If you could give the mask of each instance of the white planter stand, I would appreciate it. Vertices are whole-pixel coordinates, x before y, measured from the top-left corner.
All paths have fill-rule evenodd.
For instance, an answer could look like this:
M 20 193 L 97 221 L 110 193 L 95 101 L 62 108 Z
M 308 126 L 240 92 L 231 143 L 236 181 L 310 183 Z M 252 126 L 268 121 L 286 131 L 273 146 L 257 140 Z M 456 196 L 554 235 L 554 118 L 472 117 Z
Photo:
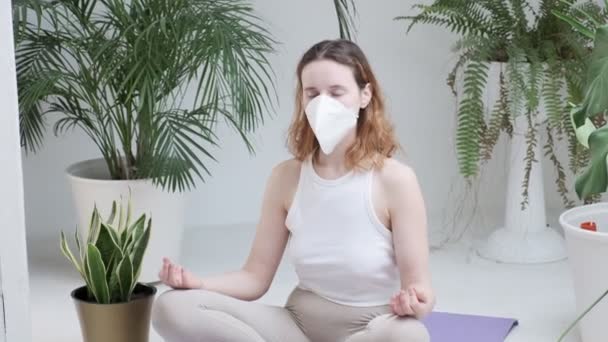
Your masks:
M 185 195 L 181 193 L 171 193 L 154 186 L 149 180 L 110 180 L 106 165 L 103 159 L 97 159 L 77 163 L 67 168 L 67 175 L 71 186 L 74 203 L 78 218 L 78 229 L 82 240 L 88 233 L 90 218 L 95 204 L 103 218 L 107 218 L 110 214 L 112 202 L 116 201 L 118 205 L 122 196 L 125 206 L 130 194 L 132 203 L 132 214 L 133 220 L 145 213 L 148 217 L 152 216 L 152 229 L 149 244 L 142 265 L 140 281 L 148 282 L 157 280 L 162 262 L 162 257 L 166 256 L 178 262 L 180 255 L 180 247 L 182 240 L 184 221 Z
M 577 310 L 572 319 L 577 317 L 608 289 L 608 269 L 604 263 L 608 258 L 608 203 L 598 203 L 573 208 L 563 213 L 560 217 L 560 221 L 565 233 L 569 260 L 575 292 Z M 608 326 L 607 322 L 608 312 L 608 298 L 604 298 L 604 300 L 598 303 L 579 323 L 578 330 L 584 342 L 605 342 L 608 338 Z M 596 221 L 598 232 L 592 232 L 581 229 L 579 224 L 586 221 Z
M 484 244 L 477 248 L 478 254 L 485 258 L 504 263 L 541 263 L 561 260 L 566 257 L 565 242 L 558 232 L 547 226 L 544 192 L 542 164 L 543 153 L 541 148 L 542 143 L 538 141 L 534 152 L 537 162 L 533 163 L 529 183 L 529 195 L 526 209 L 522 210 L 521 204 L 523 199 L 522 195 L 525 170 L 525 158 L 527 151 L 526 134 L 529 127 L 527 118 L 523 113 L 515 116 L 513 127 L 513 136 L 511 140 L 509 161 L 507 165 L 508 169 L 505 216 L 504 226 L 499 228 L 492 233 Z M 485 90 L 484 99 L 486 107 L 492 108 L 499 97 L 499 80 L 500 70 L 505 71 L 505 65 L 501 63 L 491 63 L 488 75 L 488 86 Z M 540 113 L 537 119 L 541 119 L 544 111 L 541 104 Z
M 522 184 L 525 173 L 525 158 L 527 150 L 526 135 L 528 128 L 528 121 L 525 115 L 519 115 L 515 120 L 510 154 L 505 217 L 505 225 L 492 233 L 484 245 L 479 248 L 478 252 L 482 257 L 505 263 L 541 263 L 561 260 L 566 257 L 565 243 L 560 234 L 547 225 L 543 182 L 542 165 L 540 161 L 533 164 L 530 176 L 528 202 L 524 211 L 521 207 L 522 197 Z M 537 143 L 534 157 L 538 160 L 542 159 L 541 143 Z

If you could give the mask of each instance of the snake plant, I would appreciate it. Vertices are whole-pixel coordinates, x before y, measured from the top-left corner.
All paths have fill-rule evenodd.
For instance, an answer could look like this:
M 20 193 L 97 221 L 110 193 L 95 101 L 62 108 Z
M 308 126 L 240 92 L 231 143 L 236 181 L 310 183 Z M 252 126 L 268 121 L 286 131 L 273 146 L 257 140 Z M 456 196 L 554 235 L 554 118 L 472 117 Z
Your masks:
M 126 210 L 121 202 L 119 210 L 114 200 L 110 216 L 103 221 L 96 206 L 92 214 L 86 240 L 81 241 L 77 230 L 75 235 L 77 249 L 76 256 L 71 250 L 65 235 L 62 230 L 60 243 L 62 253 L 73 265 L 85 281 L 89 296 L 88 300 L 103 304 L 126 302 L 130 300 L 140 275 L 142 261 L 149 241 L 151 229 L 151 218 L 147 219 L 145 213 L 131 223 L 131 204 L 129 199 Z

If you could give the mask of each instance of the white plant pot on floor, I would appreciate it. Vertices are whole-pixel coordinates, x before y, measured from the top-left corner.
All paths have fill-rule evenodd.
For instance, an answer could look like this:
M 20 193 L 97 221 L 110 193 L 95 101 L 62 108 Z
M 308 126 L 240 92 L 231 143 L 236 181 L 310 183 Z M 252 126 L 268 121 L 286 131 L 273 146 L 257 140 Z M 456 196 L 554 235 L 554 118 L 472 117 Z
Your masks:
M 77 163 L 67 168 L 67 174 L 70 184 L 78 221 L 78 229 L 81 239 L 87 235 L 91 216 L 95 204 L 103 218 L 107 218 L 111 211 L 111 206 L 113 201 L 120 203 L 121 198 L 126 202 L 130 195 L 132 206 L 132 217 L 137 219 L 142 213 L 152 217 L 152 228 L 149 244 L 142 265 L 140 281 L 145 282 L 158 280 L 158 273 L 164 256 L 177 260 L 179 259 L 184 225 L 185 203 L 185 194 L 177 192 L 172 193 L 155 186 L 148 180 L 111 180 L 104 159 L 95 159 Z
M 525 174 L 525 158 L 527 150 L 526 133 L 529 125 L 526 117 L 522 115 L 515 119 L 514 129 L 508 166 L 509 170 L 506 201 L 505 224 L 490 235 L 488 240 L 477 250 L 482 257 L 505 263 L 541 263 L 561 260 L 566 257 L 565 242 L 559 233 L 547 225 L 544 192 L 540 143 L 536 144 L 535 157 L 539 162 L 533 163 L 529 178 L 528 195 L 528 202 L 522 211 L 522 184 Z
M 608 289 L 608 269 L 604 263 L 608 258 L 608 203 L 598 203 L 573 208 L 561 214 L 560 221 L 565 233 L 569 262 L 573 279 L 576 301 L 576 314 L 572 316 L 572 320 L 586 309 Z M 608 298 L 603 299 L 579 323 L 578 328 L 583 342 L 604 342 L 608 340 Z M 579 224 L 586 221 L 594 221 L 597 225 L 597 233 L 581 229 Z

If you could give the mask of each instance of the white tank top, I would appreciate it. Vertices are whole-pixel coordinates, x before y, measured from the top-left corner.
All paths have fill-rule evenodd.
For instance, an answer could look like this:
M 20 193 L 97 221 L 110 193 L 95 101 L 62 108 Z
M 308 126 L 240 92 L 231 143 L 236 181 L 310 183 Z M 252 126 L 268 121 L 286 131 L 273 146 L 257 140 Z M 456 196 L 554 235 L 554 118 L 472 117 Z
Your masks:
M 286 225 L 290 232 L 288 253 L 299 280 L 298 287 L 311 291 L 331 301 L 341 304 L 355 306 L 371 306 L 390 304 L 390 298 L 400 289 L 400 280 L 393 247 L 391 232 L 380 222 L 373 207 L 371 194 L 373 170 L 363 172 L 353 171 L 337 179 L 331 180 L 322 178 L 315 172 L 310 157 L 302 163 L 299 183 L 293 201 L 286 218 Z

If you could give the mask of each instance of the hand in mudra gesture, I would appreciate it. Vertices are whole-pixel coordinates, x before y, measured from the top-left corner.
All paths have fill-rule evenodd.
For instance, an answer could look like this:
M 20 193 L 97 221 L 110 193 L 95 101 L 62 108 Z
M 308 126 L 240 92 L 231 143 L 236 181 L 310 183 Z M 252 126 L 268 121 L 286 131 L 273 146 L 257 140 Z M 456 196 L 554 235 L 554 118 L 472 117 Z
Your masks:
M 167 258 L 163 258 L 163 264 L 160 272 L 159 273 L 159 278 L 161 282 L 170 287 L 176 289 L 198 289 L 202 288 L 202 283 L 200 279 L 188 270 L 179 265 L 172 262 Z

